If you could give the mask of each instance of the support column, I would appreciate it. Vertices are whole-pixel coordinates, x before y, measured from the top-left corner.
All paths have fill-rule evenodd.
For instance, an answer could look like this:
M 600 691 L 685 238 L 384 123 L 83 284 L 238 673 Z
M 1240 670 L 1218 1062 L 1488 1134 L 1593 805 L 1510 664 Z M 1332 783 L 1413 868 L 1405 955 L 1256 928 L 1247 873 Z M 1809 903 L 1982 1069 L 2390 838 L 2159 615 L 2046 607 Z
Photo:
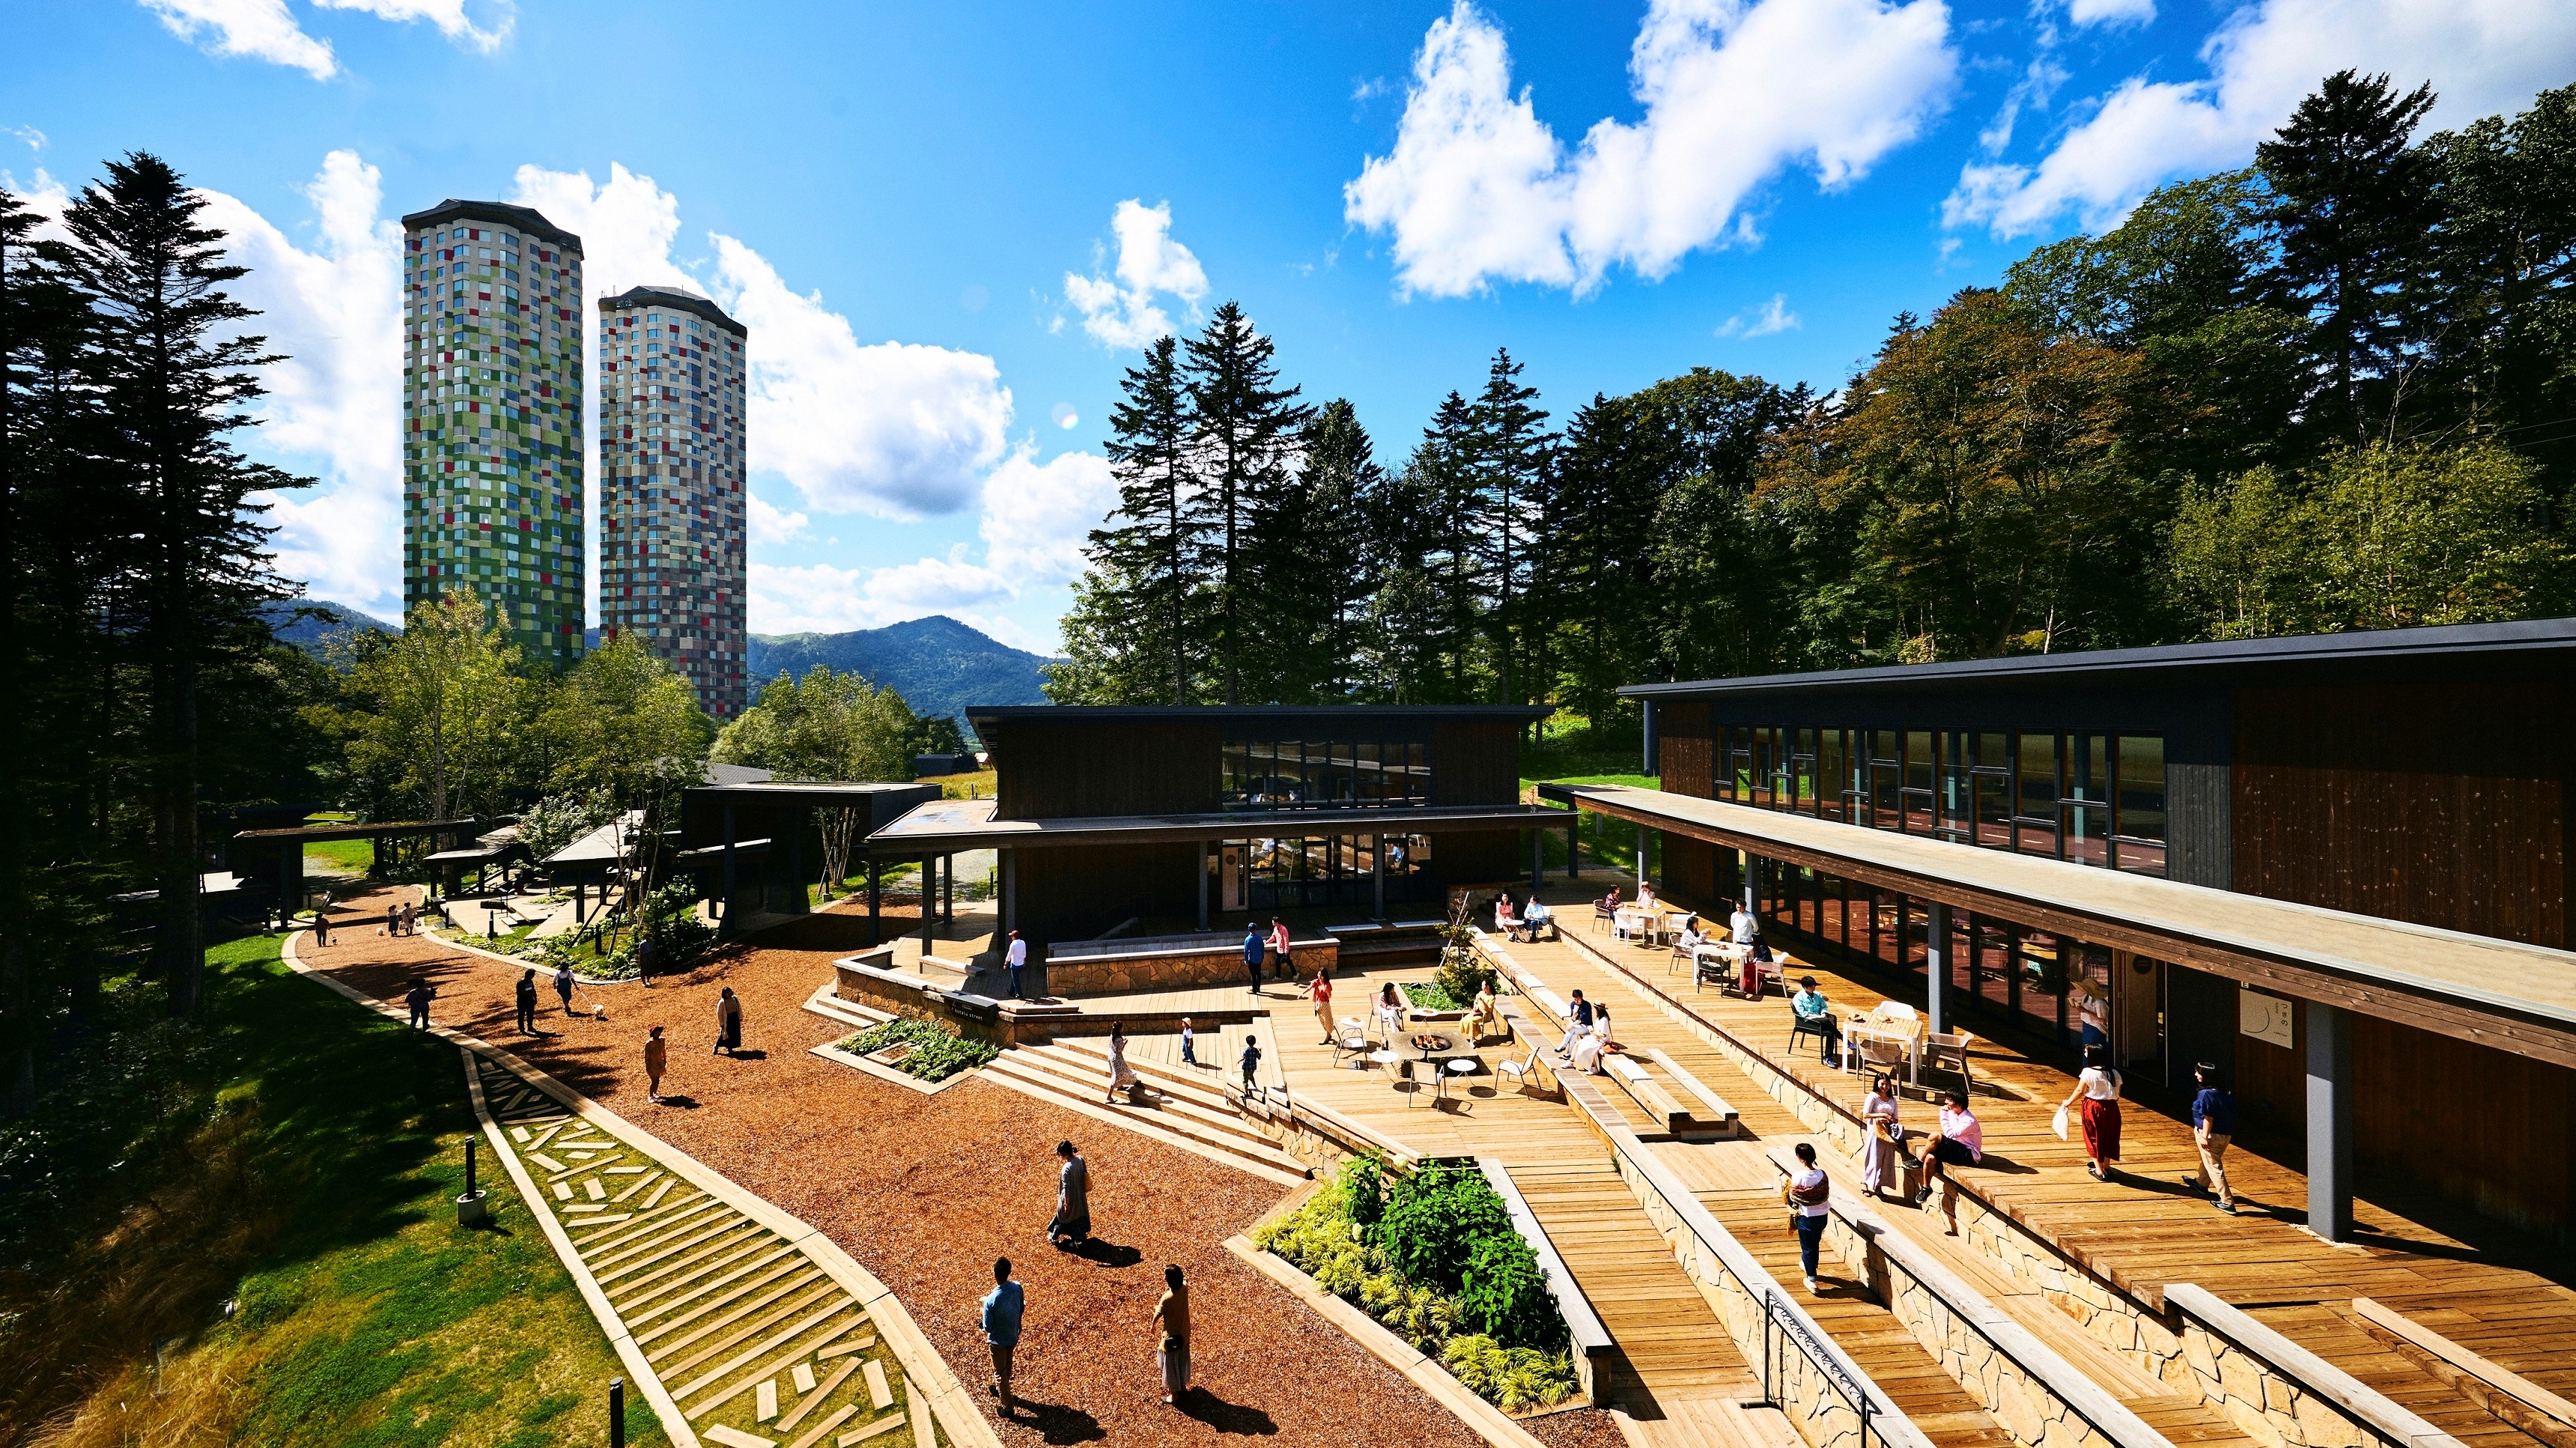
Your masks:
M 1374 906 L 1374 920 L 1381 925 L 1389 919 L 1386 907 L 1385 878 L 1385 865 L 1387 842 L 1383 835 L 1372 836 L 1372 875 Z
M 737 861 L 735 845 L 735 809 L 732 800 L 728 797 L 722 807 L 722 841 L 724 848 L 722 860 L 722 872 L 723 908 L 719 923 L 728 930 L 734 922 L 730 906 L 735 894 L 737 879 Z M 577 920 L 580 915 L 577 896 Z
M 1636 847 L 1636 873 L 1638 885 L 1642 888 L 1648 880 L 1647 854 L 1648 828 L 1640 824 L 1637 828 Z
M 1544 831 L 1532 829 L 1527 832 L 1530 839 L 1531 895 L 1534 899 L 1542 886 L 1544 878 L 1543 859 L 1543 849 Z
M 1568 854 L 1567 879 L 1571 881 L 1579 878 L 1579 844 L 1580 814 L 1577 810 L 1573 821 L 1567 826 Z
M 878 863 L 872 855 L 867 862 L 869 920 L 871 925 L 870 938 L 871 949 L 882 944 L 880 875 Z
M 937 920 L 937 899 L 938 855 L 924 856 L 921 865 L 919 896 L 921 924 L 922 952 L 925 957 L 930 954 Z
M 1197 852 L 1197 929 L 1204 933 L 1210 929 L 1210 847 L 1207 841 L 1200 841 Z
M 941 907 L 942 922 L 948 925 L 954 925 L 955 865 L 955 855 L 943 856 Z
M 1018 871 L 1015 852 L 1006 850 L 997 853 L 997 871 L 1001 874 L 1000 927 L 1006 934 L 1020 925 L 1016 913 L 1016 887 Z
M 1936 1034 L 1948 1034 L 1946 1020 L 1946 994 L 1949 976 L 1950 913 L 1947 904 L 1932 902 L 1927 905 L 1927 1014 L 1929 1031 Z
M 1746 913 L 1759 919 L 1758 874 L 1761 863 L 1759 858 L 1747 852 L 1742 852 L 1741 889 L 1743 907 Z
M 2327 1241 L 2344 1242 L 2351 1237 L 2353 1180 L 2351 1018 L 2348 1010 L 2323 1002 L 2305 1002 L 2307 1038 L 2306 1051 L 2308 1224 L 2311 1232 Z

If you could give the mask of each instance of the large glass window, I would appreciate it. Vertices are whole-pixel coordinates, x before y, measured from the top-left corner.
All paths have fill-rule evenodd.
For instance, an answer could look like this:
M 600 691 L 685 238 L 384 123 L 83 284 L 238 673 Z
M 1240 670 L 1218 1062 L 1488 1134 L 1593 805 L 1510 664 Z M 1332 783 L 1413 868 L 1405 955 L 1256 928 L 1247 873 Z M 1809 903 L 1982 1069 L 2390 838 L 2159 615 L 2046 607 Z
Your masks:
M 1222 804 L 1230 810 L 1346 809 L 1355 807 L 1428 805 L 1430 798 L 1430 765 L 1426 741 L 1398 737 L 1369 739 L 1229 739 L 1221 746 Z
M 1417 901 L 1437 894 L 1429 880 L 1433 838 L 1424 835 L 1346 836 L 1225 840 L 1212 852 L 1221 910 L 1259 911 L 1312 906 L 1373 907 L 1378 884 L 1372 872 L 1375 854 L 1384 851 L 1385 898 L 1389 904 Z
M 2166 873 L 2166 783 L 2162 737 L 2157 736 L 2121 735 L 2118 739 L 2114 809 L 2112 824 L 2115 867 L 2138 873 L 2161 875 Z

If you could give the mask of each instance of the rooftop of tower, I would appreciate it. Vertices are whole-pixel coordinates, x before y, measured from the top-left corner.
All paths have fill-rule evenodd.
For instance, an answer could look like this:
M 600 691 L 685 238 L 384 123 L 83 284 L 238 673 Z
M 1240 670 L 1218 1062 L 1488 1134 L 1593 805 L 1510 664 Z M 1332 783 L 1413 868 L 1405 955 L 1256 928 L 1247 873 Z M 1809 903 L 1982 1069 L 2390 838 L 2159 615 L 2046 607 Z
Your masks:
M 514 227 L 577 253 L 583 248 L 580 237 L 553 224 L 535 209 L 506 203 L 448 198 L 431 208 L 405 215 L 402 222 L 406 230 L 435 225 L 458 219 L 478 220 Z

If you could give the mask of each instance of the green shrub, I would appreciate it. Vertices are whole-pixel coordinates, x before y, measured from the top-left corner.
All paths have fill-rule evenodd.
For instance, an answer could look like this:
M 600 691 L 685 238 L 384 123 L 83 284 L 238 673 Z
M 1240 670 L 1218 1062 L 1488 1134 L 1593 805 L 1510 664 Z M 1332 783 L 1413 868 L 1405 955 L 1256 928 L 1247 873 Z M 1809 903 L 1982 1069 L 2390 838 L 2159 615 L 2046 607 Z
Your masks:
M 1346 1160 L 1338 1180 L 1339 1194 L 1345 1198 L 1348 1216 L 1363 1229 L 1375 1226 L 1383 1215 L 1384 1207 L 1383 1183 L 1383 1163 L 1374 1155 L 1364 1155 Z
M 1567 1356 L 1502 1346 L 1489 1337 L 1463 1333 L 1450 1339 L 1440 1355 L 1441 1363 L 1472 1391 L 1510 1412 L 1550 1405 L 1575 1395 L 1580 1386 Z
M 910 1043 L 915 1049 L 897 1064 L 906 1073 L 934 1082 L 990 1062 L 999 1054 L 999 1048 L 989 1042 L 961 1037 L 930 1022 L 896 1018 L 841 1040 L 838 1048 L 861 1056 L 899 1044 Z
M 1442 1012 L 1462 1012 L 1471 1009 L 1473 1004 L 1472 993 L 1466 998 L 1458 998 L 1441 982 L 1435 979 L 1431 981 L 1406 983 L 1403 991 L 1415 1008 L 1425 1011 Z
M 1426 1166 L 1397 1182 L 1390 1195 L 1377 1236 L 1393 1265 L 1409 1279 L 1431 1284 L 1453 1294 L 1462 1286 L 1470 1254 L 1478 1240 L 1499 1234 L 1518 1240 L 1503 1202 L 1479 1171 L 1467 1168 Z
M 1564 1321 L 1532 1247 L 1516 1233 L 1481 1236 L 1471 1247 L 1458 1300 L 1459 1323 L 1475 1334 L 1491 1337 L 1509 1347 L 1561 1351 L 1567 1343 Z

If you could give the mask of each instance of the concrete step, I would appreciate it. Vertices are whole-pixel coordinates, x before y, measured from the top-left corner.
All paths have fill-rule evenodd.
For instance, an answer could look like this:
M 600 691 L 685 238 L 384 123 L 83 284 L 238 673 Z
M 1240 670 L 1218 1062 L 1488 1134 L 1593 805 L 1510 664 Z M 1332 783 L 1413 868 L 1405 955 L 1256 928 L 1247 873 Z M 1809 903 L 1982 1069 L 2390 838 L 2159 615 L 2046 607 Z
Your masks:
M 1051 1065 L 1029 1059 L 1034 1047 L 1009 1050 L 982 1070 L 988 1078 L 1081 1112 L 1277 1180 L 1303 1181 L 1306 1169 L 1264 1137 L 1235 1120 L 1212 1123 L 1172 1102 L 1145 1108 L 1101 1101 L 1102 1077 L 1070 1070 L 1061 1060 Z
M 1205 1131 L 1239 1139 L 1275 1154 L 1277 1148 L 1236 1113 L 1220 1092 L 1162 1075 L 1149 1076 L 1140 1069 L 1139 1073 L 1162 1099 L 1149 1110 L 1194 1124 Z M 1068 1090 L 1090 1093 L 1096 1100 L 1106 1088 L 1105 1057 L 1096 1062 L 1085 1053 L 1064 1052 L 1060 1047 L 1021 1047 L 1013 1052 L 1028 1069 L 1045 1071 L 1064 1082 Z M 1141 1109 L 1122 1106 L 1122 1110 Z

